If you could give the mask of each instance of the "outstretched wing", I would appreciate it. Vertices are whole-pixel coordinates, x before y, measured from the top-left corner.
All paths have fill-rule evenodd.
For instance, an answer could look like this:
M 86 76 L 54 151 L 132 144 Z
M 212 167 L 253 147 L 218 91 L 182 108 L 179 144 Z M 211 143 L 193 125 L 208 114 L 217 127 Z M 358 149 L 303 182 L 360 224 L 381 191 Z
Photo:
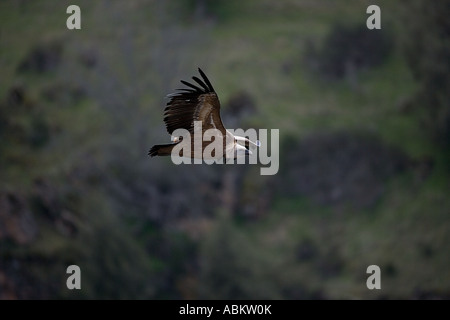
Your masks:
M 226 132 L 220 117 L 220 103 L 218 97 L 213 88 L 210 82 L 200 67 L 198 70 L 202 78 L 201 80 L 197 76 L 192 77 L 196 84 L 181 80 L 181 82 L 189 88 L 177 89 L 178 92 L 173 93 L 169 95 L 170 99 L 164 111 L 164 120 L 168 133 L 172 135 L 173 131 L 182 128 L 187 130 L 193 133 L 194 129 L 194 121 L 202 121 L 202 131 L 210 129 L 219 129 L 225 136 Z

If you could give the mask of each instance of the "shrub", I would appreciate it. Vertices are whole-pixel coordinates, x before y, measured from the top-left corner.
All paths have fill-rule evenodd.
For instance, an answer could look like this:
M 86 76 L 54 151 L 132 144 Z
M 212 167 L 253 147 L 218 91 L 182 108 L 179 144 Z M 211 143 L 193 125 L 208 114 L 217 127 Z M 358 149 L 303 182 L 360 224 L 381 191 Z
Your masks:
M 379 30 L 370 30 L 364 25 L 349 26 L 343 25 L 336 25 L 324 40 L 322 46 L 318 48 L 317 44 L 311 41 L 307 43 L 305 58 L 308 65 L 315 71 L 325 78 L 338 79 L 345 78 L 353 73 L 357 73 L 363 70 L 374 67 L 383 63 L 387 58 L 392 48 L 392 42 L 389 36 L 383 29 Z

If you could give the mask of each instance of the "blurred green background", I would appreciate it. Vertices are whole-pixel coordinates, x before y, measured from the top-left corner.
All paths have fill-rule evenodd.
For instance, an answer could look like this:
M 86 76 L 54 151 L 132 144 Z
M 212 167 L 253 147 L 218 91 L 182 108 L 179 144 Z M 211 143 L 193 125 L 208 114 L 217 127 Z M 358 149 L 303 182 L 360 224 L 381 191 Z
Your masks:
M 1 0 L 0 6 L 0 299 L 450 299 L 450 36 L 449 1 L 330 1 L 292 0 L 280 1 L 192 0 L 176 1 L 49 1 Z M 226 127 L 280 129 L 280 171 L 274 176 L 260 176 L 258 165 L 174 165 L 169 158 L 148 158 L 147 151 L 153 144 L 169 142 L 162 118 L 167 95 L 196 73 L 199 66 L 206 72 L 220 97 Z M 72 3 L 81 6 L 81 30 L 66 29 L 66 8 Z M 366 29 L 366 8 L 373 3 L 381 6 L 381 30 Z M 73 263 L 81 267 L 81 290 L 66 289 L 66 268 Z M 381 268 L 381 290 L 366 289 L 366 268 L 373 263 Z

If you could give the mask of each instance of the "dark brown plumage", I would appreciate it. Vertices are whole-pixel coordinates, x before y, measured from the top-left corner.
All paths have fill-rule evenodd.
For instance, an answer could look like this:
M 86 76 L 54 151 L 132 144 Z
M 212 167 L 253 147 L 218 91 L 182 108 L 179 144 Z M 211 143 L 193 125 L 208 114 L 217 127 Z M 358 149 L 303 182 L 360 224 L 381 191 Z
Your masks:
M 202 125 L 203 131 L 213 128 L 220 130 L 224 135 L 226 130 L 223 125 L 220 116 L 220 103 L 217 95 L 209 80 L 200 68 L 198 69 L 203 81 L 195 76 L 191 78 L 200 86 L 195 85 L 183 80 L 180 81 L 190 89 L 177 89 L 178 92 L 169 95 L 170 99 L 164 111 L 164 120 L 168 133 L 172 135 L 173 131 L 182 128 L 187 130 L 192 133 L 194 129 L 194 121 L 201 121 Z

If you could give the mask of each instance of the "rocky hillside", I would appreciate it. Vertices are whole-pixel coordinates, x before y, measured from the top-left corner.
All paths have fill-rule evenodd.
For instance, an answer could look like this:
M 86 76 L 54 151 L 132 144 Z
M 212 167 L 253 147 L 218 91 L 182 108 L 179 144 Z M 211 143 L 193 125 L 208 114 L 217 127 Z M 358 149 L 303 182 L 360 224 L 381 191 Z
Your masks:
M 171 4 L 157 1 L 107 2 L 77 1 L 82 13 L 82 30 L 67 30 L 66 1 L 4 1 L 0 2 L 0 276 L 0 299 L 398 299 L 450 299 L 450 235 L 449 68 L 448 25 L 443 2 L 414 1 L 408 8 L 386 1 L 376 1 L 382 10 L 382 30 L 369 32 L 365 27 L 367 2 L 355 1 L 335 2 L 321 1 L 182 1 Z M 150 146 L 169 141 L 163 123 L 164 96 L 195 74 L 198 65 L 206 71 L 220 97 L 224 122 L 230 127 L 280 129 L 280 171 L 274 176 L 260 176 L 260 165 L 175 165 L 168 159 L 147 157 Z M 374 264 L 381 267 L 382 290 L 366 289 L 367 267 Z M 67 267 L 74 264 L 80 266 L 82 290 L 67 290 Z

